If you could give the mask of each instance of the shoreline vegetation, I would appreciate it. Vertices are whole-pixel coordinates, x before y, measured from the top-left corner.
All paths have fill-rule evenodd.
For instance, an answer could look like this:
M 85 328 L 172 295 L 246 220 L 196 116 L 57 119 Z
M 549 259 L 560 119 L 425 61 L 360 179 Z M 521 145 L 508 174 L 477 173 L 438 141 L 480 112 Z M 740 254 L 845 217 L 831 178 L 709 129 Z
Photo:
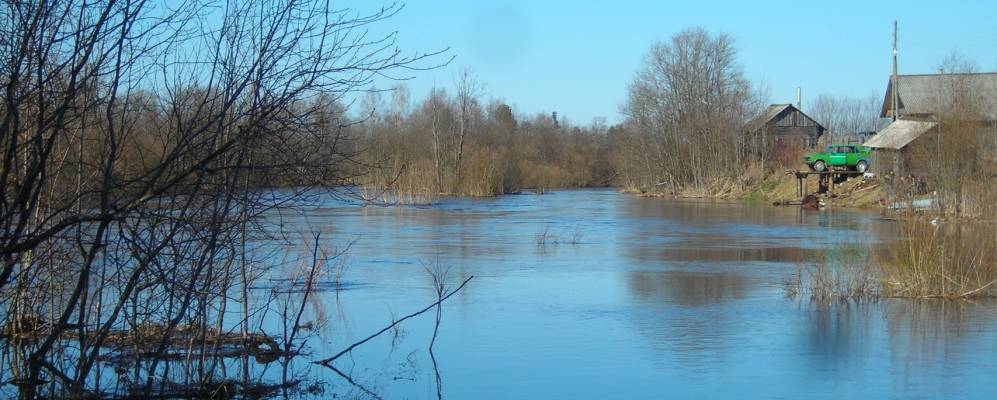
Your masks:
M 820 305 L 828 305 L 840 302 L 861 302 L 892 298 L 915 299 L 968 300 L 997 297 L 997 249 L 993 245 L 997 239 L 997 230 L 993 226 L 953 223 L 941 223 L 920 218 L 912 218 L 898 222 L 896 226 L 897 240 L 879 246 L 857 243 L 847 243 L 831 249 L 799 267 L 796 275 L 784 284 L 784 293 L 791 298 L 806 298 Z
M 611 126 L 603 119 L 580 125 L 554 112 L 521 116 L 503 99 L 485 99 L 486 87 L 466 68 L 455 78 L 452 89 L 436 88 L 415 104 L 403 85 L 384 91 L 370 88 L 387 76 L 402 81 L 411 73 L 448 65 L 454 58 L 445 50 L 406 54 L 396 48 L 398 32 L 382 25 L 403 8 L 396 3 L 365 13 L 312 0 L 292 2 L 228 2 L 217 8 L 194 1 L 171 2 L 169 8 L 150 2 L 69 2 L 57 0 L 10 5 L 3 24 L 0 123 L 0 298 L 3 377 L 24 398 L 155 397 L 179 392 L 192 396 L 231 390 L 249 398 L 255 390 L 284 390 L 297 379 L 290 365 L 328 321 L 316 293 L 339 290 L 349 247 L 334 249 L 315 232 L 303 233 L 265 219 L 295 205 L 307 189 L 279 198 L 265 188 L 330 188 L 356 186 L 364 199 L 388 202 L 432 203 L 442 196 L 486 196 L 560 188 L 615 187 L 647 194 L 765 199 L 785 191 L 784 169 L 798 167 L 803 152 L 797 147 L 743 138 L 743 123 L 767 103 L 764 92 L 745 78 L 732 37 L 692 27 L 652 47 L 630 85 L 622 123 Z M 913 297 L 993 295 L 993 236 L 977 239 L 956 228 L 941 230 L 916 225 L 886 259 L 880 291 Z M 966 100 L 940 120 L 946 136 L 918 151 L 926 160 L 944 152 L 941 161 L 929 163 L 925 175 L 941 217 L 993 216 L 992 168 L 980 155 L 975 125 L 965 123 Z M 444 303 L 472 278 L 447 277 L 443 268 L 430 269 L 438 301 L 395 321 L 369 338 L 390 332 L 400 321 L 436 311 L 436 328 L 428 350 L 432 353 Z M 861 117 L 829 111 L 822 122 L 837 130 L 878 125 L 875 112 Z M 262 363 L 279 362 L 280 383 L 270 386 L 249 361 L 251 355 Z M 368 338 L 321 363 L 363 393 L 379 398 L 332 363 Z M 884 193 L 912 201 L 925 193 L 883 179 Z M 544 232 L 536 239 L 540 246 L 566 243 Z M 109 369 L 106 359 L 123 360 Z M 569 243 L 581 244 L 580 232 Z

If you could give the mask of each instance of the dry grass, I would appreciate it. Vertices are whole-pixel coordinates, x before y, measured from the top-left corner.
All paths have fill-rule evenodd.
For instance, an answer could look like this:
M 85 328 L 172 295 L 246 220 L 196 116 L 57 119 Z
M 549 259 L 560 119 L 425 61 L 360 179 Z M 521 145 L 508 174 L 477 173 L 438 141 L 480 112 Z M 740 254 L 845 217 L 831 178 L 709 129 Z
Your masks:
M 795 276 L 784 284 L 784 292 L 789 298 L 806 297 L 815 302 L 824 304 L 842 301 L 856 301 L 877 299 L 882 297 L 963 299 L 997 296 L 997 250 L 994 246 L 997 232 L 993 227 L 967 226 L 946 226 L 924 220 L 903 221 L 898 227 L 899 240 L 875 252 L 871 246 L 851 244 L 835 247 L 800 268 Z
M 880 282 L 878 271 L 871 261 L 871 248 L 867 245 L 851 243 L 840 245 L 830 249 L 825 253 L 819 255 L 807 264 L 799 267 L 796 275 L 785 283 L 784 288 L 785 293 L 789 298 L 806 297 L 818 304 L 829 304 L 840 302 L 874 300 L 880 296 Z
M 983 227 L 960 224 L 940 224 L 920 219 L 900 224 L 899 228 L 900 240 L 891 246 L 879 263 L 882 269 L 884 294 L 893 297 L 952 298 L 987 297 L 997 295 L 997 250 L 994 246 L 997 232 L 993 227 Z
M 465 170 L 458 187 L 457 194 L 462 196 L 479 197 L 487 197 L 504 194 L 504 175 L 506 171 L 503 160 L 497 152 L 488 150 L 476 152 L 466 164 Z

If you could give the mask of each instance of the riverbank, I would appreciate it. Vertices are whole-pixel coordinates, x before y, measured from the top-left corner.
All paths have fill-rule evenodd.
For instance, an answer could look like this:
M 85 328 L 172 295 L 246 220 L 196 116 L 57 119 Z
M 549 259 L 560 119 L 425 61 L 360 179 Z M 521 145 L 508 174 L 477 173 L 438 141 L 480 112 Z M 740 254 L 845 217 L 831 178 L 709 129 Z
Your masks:
M 799 204 L 798 183 L 793 171 L 776 171 L 767 175 L 745 176 L 742 183 L 718 184 L 707 190 L 698 190 L 684 189 L 673 192 L 642 190 L 635 188 L 622 188 L 621 192 L 645 197 L 680 199 L 702 199 L 735 200 L 762 204 Z M 874 177 L 868 178 L 860 176 L 850 178 L 842 182 L 836 183 L 834 193 L 814 193 L 823 207 L 861 209 L 877 209 L 881 207 L 882 201 L 886 196 L 880 181 Z M 817 187 L 816 178 L 810 178 L 808 193 L 812 193 Z
M 844 208 L 875 209 L 881 207 L 881 202 L 886 196 L 880 181 L 874 177 L 856 176 L 835 184 L 834 193 L 814 193 L 825 207 Z M 750 201 L 760 201 L 783 204 L 801 200 L 798 191 L 798 182 L 792 171 L 785 171 L 770 175 L 739 198 Z M 808 195 L 817 189 L 816 178 L 809 178 L 809 183 Z

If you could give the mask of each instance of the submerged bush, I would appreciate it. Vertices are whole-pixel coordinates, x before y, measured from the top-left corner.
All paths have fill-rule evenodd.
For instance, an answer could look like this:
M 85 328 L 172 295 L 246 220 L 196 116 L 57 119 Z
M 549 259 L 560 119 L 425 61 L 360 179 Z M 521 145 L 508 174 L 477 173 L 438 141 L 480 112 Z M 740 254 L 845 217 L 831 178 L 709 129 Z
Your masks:
M 838 246 L 818 255 L 807 264 L 800 267 L 794 277 L 785 283 L 784 289 L 787 297 L 793 298 L 805 296 L 815 303 L 828 304 L 838 301 L 858 301 L 874 299 L 880 296 L 880 281 L 878 271 L 871 261 L 871 247 L 864 245 L 851 243 Z
M 919 298 L 965 298 L 997 296 L 997 250 L 993 246 L 997 237 L 997 231 L 991 227 L 961 226 L 939 226 L 923 219 L 901 223 L 898 227 L 898 240 L 875 250 L 871 245 L 849 244 L 830 249 L 799 269 L 796 275 L 785 284 L 784 289 L 788 297 L 807 297 L 818 303 L 854 300 L 866 300 L 884 297 Z

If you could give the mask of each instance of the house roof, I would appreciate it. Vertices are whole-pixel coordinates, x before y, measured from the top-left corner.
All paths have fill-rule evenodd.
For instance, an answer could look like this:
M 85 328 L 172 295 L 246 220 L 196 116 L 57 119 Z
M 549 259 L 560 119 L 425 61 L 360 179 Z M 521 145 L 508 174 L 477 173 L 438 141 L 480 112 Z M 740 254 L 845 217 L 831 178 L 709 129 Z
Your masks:
M 936 113 L 940 105 L 952 104 L 954 95 L 962 93 L 962 88 L 972 91 L 969 94 L 977 104 L 976 111 L 983 120 L 997 120 L 997 73 L 965 73 L 963 74 L 940 74 L 898 75 L 897 80 L 900 115 L 932 115 Z M 893 83 L 891 77 L 888 81 L 886 94 L 882 104 L 880 117 L 886 118 L 892 116 L 892 98 Z
M 936 125 L 935 123 L 901 119 L 893 122 L 863 144 L 863 146 L 875 148 L 899 150 L 931 129 Z
M 744 128 L 748 132 L 755 132 L 761 129 L 762 127 L 789 107 L 794 107 L 790 104 L 771 104 L 764 112 L 748 121 Z

